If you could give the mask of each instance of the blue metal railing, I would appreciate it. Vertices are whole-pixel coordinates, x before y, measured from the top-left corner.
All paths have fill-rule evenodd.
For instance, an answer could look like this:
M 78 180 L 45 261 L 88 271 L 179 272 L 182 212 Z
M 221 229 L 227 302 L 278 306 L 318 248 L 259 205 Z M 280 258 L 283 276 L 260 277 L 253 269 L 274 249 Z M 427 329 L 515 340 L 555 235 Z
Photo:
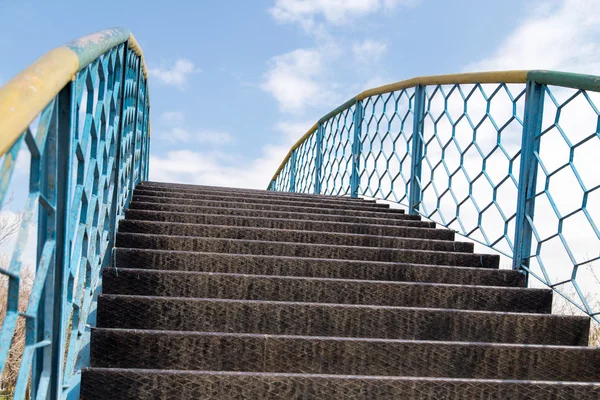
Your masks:
M 52 51 L 0 89 L 0 129 L 6 152 L 0 174 L 0 202 L 5 202 L 18 156 L 25 151 L 30 157 L 30 174 L 27 198 L 14 251 L 8 269 L 0 269 L 0 274 L 7 276 L 7 312 L 4 318 L 0 340 L 0 371 L 4 372 L 19 318 L 25 319 L 25 345 L 13 394 L 16 400 L 28 395 L 37 399 L 79 398 L 80 369 L 89 365 L 90 326 L 94 326 L 96 301 L 101 284 L 101 268 L 110 264 L 117 223 L 130 201 L 135 184 L 148 176 L 149 134 L 149 105 L 146 70 L 140 48 L 126 29 L 112 29 L 83 38 Z M 31 225 L 37 223 L 37 261 L 31 293 L 26 308 L 19 307 L 19 293 L 22 285 L 23 259 Z M 39 105 L 43 106 L 37 127 L 30 125 Z M 26 92 L 32 85 L 37 85 L 31 93 Z M 51 100 L 45 105 L 44 96 Z
M 269 185 L 269 190 L 371 197 L 404 204 L 411 214 L 419 214 L 512 258 L 512 267 L 552 288 L 588 315 L 600 320 L 600 282 L 595 280 L 594 263 L 600 259 L 600 106 L 600 77 L 547 71 L 510 71 L 425 77 L 397 83 L 363 92 L 323 117 L 291 149 Z

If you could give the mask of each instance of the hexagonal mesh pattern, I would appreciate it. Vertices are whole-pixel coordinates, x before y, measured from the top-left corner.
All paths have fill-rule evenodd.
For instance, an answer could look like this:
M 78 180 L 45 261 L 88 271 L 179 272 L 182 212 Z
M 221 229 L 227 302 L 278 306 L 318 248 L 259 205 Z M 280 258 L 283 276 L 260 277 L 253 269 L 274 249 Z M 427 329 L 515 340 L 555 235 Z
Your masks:
M 532 78 L 525 83 L 469 83 L 417 85 L 351 100 L 321 119 L 316 132 L 323 131 L 322 139 L 315 132 L 306 143 L 317 157 L 309 167 L 302 167 L 307 158 L 296 158 L 295 180 L 309 181 L 311 176 L 320 176 L 322 184 L 304 185 L 295 190 L 336 195 L 359 195 L 396 202 L 423 216 L 512 258 L 512 267 L 530 275 L 557 291 L 577 308 L 600 321 L 600 276 L 592 266 L 600 260 L 600 182 L 597 158 L 600 153 L 599 93 L 592 77 L 556 73 L 552 79 L 540 72 L 537 80 L 560 81 L 562 85 L 541 84 Z M 288 160 L 278 178 L 291 180 L 286 168 L 292 161 Z M 320 150 L 324 162 L 319 165 Z

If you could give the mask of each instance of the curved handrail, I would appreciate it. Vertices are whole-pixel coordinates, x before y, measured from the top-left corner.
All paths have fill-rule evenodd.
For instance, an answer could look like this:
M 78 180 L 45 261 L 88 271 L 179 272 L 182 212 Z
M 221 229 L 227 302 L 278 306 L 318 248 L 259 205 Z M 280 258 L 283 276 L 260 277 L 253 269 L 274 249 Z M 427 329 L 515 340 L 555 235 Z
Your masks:
M 127 28 L 113 28 L 85 36 L 49 51 L 6 83 L 0 87 L 0 133 L 0 156 L 4 155 L 34 119 L 59 92 L 66 84 L 74 79 L 76 74 L 85 68 L 93 61 L 112 48 L 127 42 L 128 46 L 141 59 L 143 75 L 147 80 L 148 74 L 142 50 L 132 33 Z
M 347 109 L 359 101 L 369 97 L 392 92 L 420 85 L 424 86 L 431 85 L 503 83 L 524 83 L 532 81 L 548 85 L 554 85 L 586 90 L 600 91 L 600 76 L 545 70 L 516 70 L 514 71 L 499 71 L 438 75 L 417 77 L 366 90 L 353 97 L 319 119 L 291 148 L 274 174 L 272 180 L 274 180 L 281 171 L 289 159 L 293 151 L 299 147 L 311 134 L 315 132 L 319 124 Z
M 0 88 L 0 156 L 4 157 L 0 170 L 0 207 L 4 203 L 19 154 L 28 150 L 30 159 L 29 182 L 16 182 L 13 189 L 28 193 L 16 233 L 16 242 L 8 268 L 0 267 L 3 293 L 1 301 L 7 301 L 0 336 L 0 375 L 8 364 L 19 360 L 17 349 L 12 347 L 16 337 L 24 343 L 16 377 L 11 381 L 14 399 L 24 398 L 29 389 L 32 398 L 78 398 L 82 369 L 90 364 L 90 328 L 95 325 L 95 306 L 102 279 L 102 269 L 110 266 L 116 242 L 116 228 L 128 205 L 136 183 L 148 177 L 149 144 L 149 103 L 147 71 L 142 50 L 132 34 L 126 28 L 113 28 L 89 35 L 48 52 Z M 36 221 L 37 247 L 34 269 L 23 267 L 23 255 L 27 254 L 25 244 L 31 236 L 30 228 Z M 35 275 L 29 288 L 23 280 L 25 269 Z M 24 309 L 19 298 L 24 289 L 30 296 Z
M 457 74 L 419 77 L 364 91 L 323 116 L 292 146 L 270 181 L 268 189 L 273 190 L 338 195 L 363 196 L 393 201 L 407 206 L 411 214 L 419 214 L 511 258 L 512 268 L 538 279 L 567 299 L 578 309 L 600 321 L 600 298 L 596 297 L 593 302 L 586 296 L 587 285 L 596 278 L 590 266 L 600 258 L 595 252 L 600 244 L 600 179 L 597 175 L 597 155 L 600 148 L 600 94 L 600 76 L 541 70 Z M 594 289 L 599 297 L 600 280 Z

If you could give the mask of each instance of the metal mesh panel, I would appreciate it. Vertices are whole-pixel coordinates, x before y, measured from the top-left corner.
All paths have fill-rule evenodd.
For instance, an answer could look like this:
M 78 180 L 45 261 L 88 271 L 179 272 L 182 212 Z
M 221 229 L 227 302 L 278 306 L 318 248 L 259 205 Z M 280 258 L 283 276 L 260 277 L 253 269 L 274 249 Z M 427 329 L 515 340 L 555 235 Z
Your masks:
M 322 193 L 332 195 L 344 195 L 350 193 L 350 181 L 352 173 L 352 148 L 354 140 L 354 116 L 355 107 L 352 106 L 323 122 L 323 148 L 322 152 L 323 156 L 321 183 Z
M 498 83 L 469 83 L 417 85 L 348 102 L 320 121 L 322 132 L 323 164 L 315 163 L 314 174 L 320 177 L 317 193 L 336 195 L 360 195 L 397 202 L 408 207 L 410 212 L 421 215 L 512 258 L 512 267 L 532 276 L 556 290 L 580 310 L 599 319 L 600 303 L 597 298 L 600 281 L 592 265 L 599 260 L 598 247 L 600 240 L 600 182 L 598 178 L 597 155 L 600 151 L 600 125 L 597 105 L 600 99 L 592 77 L 553 73 L 559 84 L 550 86 L 531 80 L 526 84 Z M 303 165 L 310 161 L 303 158 L 300 162 L 294 180 L 308 180 Z M 541 80 L 552 80 L 540 72 Z
M 362 123 L 362 135 L 361 139 L 362 149 L 360 156 L 360 193 L 366 196 L 380 198 L 406 204 L 408 199 L 411 165 L 411 151 L 414 116 L 412 105 L 414 101 L 414 88 L 404 90 L 371 97 L 363 100 L 364 116 Z
M 425 87 L 426 99 L 422 138 L 424 145 L 423 157 L 419 161 L 422 165 L 420 184 L 422 192 L 421 213 L 427 217 L 462 234 L 507 254 L 512 254 L 514 236 L 520 153 L 525 94 L 523 85 L 508 86 L 504 84 L 478 85 L 454 85 Z
M 22 399 L 29 390 L 33 397 L 46 398 L 46 393 L 60 391 L 64 397 L 77 390 L 82 368 L 89 365 L 90 326 L 95 323 L 96 301 L 101 280 L 101 268 L 110 265 L 116 224 L 130 200 L 135 184 L 147 176 L 148 119 L 149 109 L 146 81 L 142 73 L 141 59 L 125 43 L 111 49 L 76 74 L 74 81 L 68 84 L 42 112 L 37 125 L 32 124 L 14 144 L 5 157 L 1 172 L 0 201 L 4 203 L 10 198 L 9 186 L 20 150 L 30 154 L 28 191 L 15 247 L 8 270 L 0 269 L 0 273 L 8 277 L 8 293 L 7 312 L 3 321 L 0 346 L 0 369 L 4 370 L 9 350 L 14 337 L 18 316 L 24 317 L 27 331 L 14 397 Z M 37 259 L 31 292 L 26 309 L 19 314 L 17 293 L 21 284 L 23 258 L 27 256 L 25 246 L 31 233 L 37 233 Z M 26 190 L 27 184 L 15 182 L 15 189 Z

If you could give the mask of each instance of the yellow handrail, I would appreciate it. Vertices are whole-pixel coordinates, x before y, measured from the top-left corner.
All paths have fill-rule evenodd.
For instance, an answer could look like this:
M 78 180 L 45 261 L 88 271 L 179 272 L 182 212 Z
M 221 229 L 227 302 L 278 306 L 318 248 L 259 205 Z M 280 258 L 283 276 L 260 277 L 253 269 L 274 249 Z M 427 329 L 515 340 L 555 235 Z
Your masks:
M 124 28 L 115 28 L 98 32 L 81 38 L 54 49 L 45 54 L 28 67 L 13 78 L 0 88 L 0 156 L 5 154 L 35 118 L 76 74 L 97 58 L 115 46 L 127 42 L 129 49 L 142 58 L 142 70 L 147 79 L 147 70 L 141 48 L 130 31 Z
M 273 176 L 272 180 L 275 180 L 291 156 L 293 151 L 297 149 L 318 127 L 319 123 L 323 122 L 339 112 L 368 97 L 382 94 L 420 85 L 469 84 L 482 83 L 526 83 L 530 71 L 522 70 L 515 71 L 505 71 L 453 74 L 418 77 L 366 90 L 354 97 L 323 117 L 308 130 L 291 148 L 278 168 Z

